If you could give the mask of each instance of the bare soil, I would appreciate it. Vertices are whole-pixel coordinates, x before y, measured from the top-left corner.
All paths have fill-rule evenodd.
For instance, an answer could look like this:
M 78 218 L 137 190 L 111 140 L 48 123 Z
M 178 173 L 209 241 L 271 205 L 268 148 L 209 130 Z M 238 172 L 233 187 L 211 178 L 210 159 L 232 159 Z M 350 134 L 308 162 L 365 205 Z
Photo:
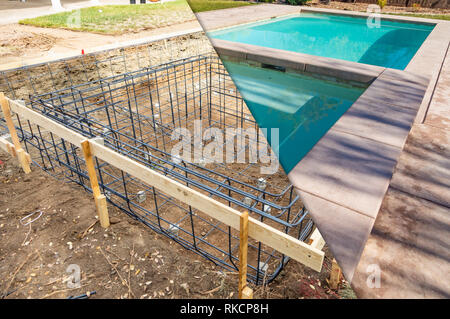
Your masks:
M 91 298 L 236 298 L 237 278 L 236 273 L 223 273 L 220 268 L 155 232 L 109 205 L 109 211 L 112 225 L 106 231 L 97 223 L 95 208 L 90 194 L 82 190 L 79 186 L 62 182 L 46 174 L 37 167 L 32 167 L 32 173 L 25 175 L 14 159 L 0 150 L 0 296 L 4 298 L 65 298 L 95 291 Z M 326 280 L 329 276 L 331 255 L 325 246 L 326 258 L 322 273 L 317 273 L 294 261 L 290 261 L 284 271 L 267 287 L 254 287 L 256 298 L 342 298 L 355 297 L 345 282 L 338 293 L 329 289 Z M 78 265 L 81 270 L 81 288 L 71 289 L 66 286 L 71 274 L 66 271 L 69 265 Z M 32 212 L 42 212 L 41 216 L 29 225 L 22 225 L 31 219 L 20 220 Z
M 188 22 L 180 23 L 169 26 L 156 29 L 140 31 L 139 33 L 130 33 L 115 36 L 73 31 L 62 29 L 42 28 L 25 25 L 14 24 L 4 25 L 0 25 L 0 58 L 1 62 L 0 69 L 6 69 L 3 65 L 11 65 L 15 63 L 29 64 L 35 60 L 44 58 L 53 55 L 56 57 L 72 52 L 72 55 L 80 54 L 82 50 L 86 51 L 112 44 L 138 39 L 200 27 L 197 21 L 190 21 Z
M 54 37 L 54 36 L 36 33 L 35 32 L 25 31 L 20 33 L 13 31 L 12 32 L 4 33 L 2 32 L 0 39 L 0 54 L 2 57 L 10 55 L 14 55 L 19 54 L 21 55 L 31 51 L 40 50 L 50 50 L 56 43 L 58 38 Z M 4 28 L 0 28 L 1 31 Z

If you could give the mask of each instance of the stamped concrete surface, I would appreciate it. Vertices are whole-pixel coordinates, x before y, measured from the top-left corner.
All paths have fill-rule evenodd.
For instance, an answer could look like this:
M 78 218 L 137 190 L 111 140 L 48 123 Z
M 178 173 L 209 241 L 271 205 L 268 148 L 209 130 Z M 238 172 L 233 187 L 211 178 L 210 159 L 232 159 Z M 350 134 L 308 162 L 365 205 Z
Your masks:
M 358 267 L 353 278 L 352 286 L 356 292 L 359 298 L 450 298 L 450 243 L 449 239 L 450 213 L 449 208 L 410 194 L 399 191 L 394 188 L 390 188 L 385 199 L 381 210 L 366 245 Z M 376 265 L 381 268 L 380 288 L 369 288 L 367 282 L 370 271 L 369 265 Z
M 439 205 L 450 207 L 450 131 L 445 129 L 436 128 L 428 125 L 416 125 L 411 132 L 406 145 L 400 157 L 390 185 L 394 188 L 415 196 L 434 202 Z
M 450 298 L 450 292 L 450 88 L 450 58 L 448 52 L 441 70 L 424 121 L 413 126 L 396 167 L 387 193 L 354 275 L 352 285 L 359 297 L 368 298 Z M 380 288 L 369 288 L 367 282 L 369 265 L 377 264 L 381 271 Z
M 433 93 L 433 98 L 430 105 L 426 115 L 425 124 L 435 127 L 444 129 L 448 129 L 450 126 L 450 118 L 449 114 L 450 110 L 450 90 L 448 89 L 450 86 L 450 59 L 447 57 L 442 68 L 439 80 L 437 84 L 436 88 Z

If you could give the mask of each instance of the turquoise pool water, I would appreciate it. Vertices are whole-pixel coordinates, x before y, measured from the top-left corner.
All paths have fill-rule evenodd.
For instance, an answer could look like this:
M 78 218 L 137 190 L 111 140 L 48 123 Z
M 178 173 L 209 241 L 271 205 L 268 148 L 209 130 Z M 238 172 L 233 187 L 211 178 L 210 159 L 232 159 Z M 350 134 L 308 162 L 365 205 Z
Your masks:
M 254 67 L 241 63 L 222 61 L 230 74 L 256 121 L 261 128 L 268 128 L 266 136 L 269 142 L 273 146 L 270 133 L 272 128 L 279 128 L 279 142 L 278 155 L 281 164 L 287 174 L 296 165 L 363 92 L 364 88 L 357 88 L 333 82 L 324 81 L 308 76 Z
M 382 20 L 380 28 L 369 28 L 365 18 L 311 13 L 303 13 L 295 16 L 284 17 L 208 33 L 210 37 L 220 39 L 308 54 L 357 62 L 403 70 L 423 43 L 434 27 L 433 25 L 396 22 Z

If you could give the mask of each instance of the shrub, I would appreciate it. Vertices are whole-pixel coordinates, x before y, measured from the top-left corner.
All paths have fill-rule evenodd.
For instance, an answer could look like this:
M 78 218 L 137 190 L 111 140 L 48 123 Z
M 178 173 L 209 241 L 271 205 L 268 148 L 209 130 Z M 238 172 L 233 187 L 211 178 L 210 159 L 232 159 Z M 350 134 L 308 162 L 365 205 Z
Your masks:
M 378 6 L 382 9 L 386 6 L 387 2 L 387 0 L 378 0 Z
M 311 0 L 287 0 L 288 3 L 292 5 L 303 5 L 307 3 L 307 2 Z

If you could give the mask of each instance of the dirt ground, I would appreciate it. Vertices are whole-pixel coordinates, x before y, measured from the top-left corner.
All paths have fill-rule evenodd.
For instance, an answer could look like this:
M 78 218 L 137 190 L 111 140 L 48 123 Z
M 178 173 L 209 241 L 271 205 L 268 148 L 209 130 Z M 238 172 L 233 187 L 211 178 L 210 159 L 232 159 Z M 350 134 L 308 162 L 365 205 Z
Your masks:
M 30 26 L 16 24 L 0 25 L 0 69 L 12 68 L 16 64 L 27 64 L 31 63 L 35 60 L 44 58 L 50 55 L 57 57 L 60 55 L 67 55 L 70 51 L 73 55 L 81 53 L 81 50 L 87 51 L 91 51 L 108 45 L 165 34 L 198 28 L 200 26 L 196 20 L 165 27 L 152 30 L 147 30 L 136 33 L 130 33 L 118 36 L 96 34 L 85 32 L 78 32 L 61 29 L 41 28 Z M 8 67 L 1 67 L 1 65 L 8 65 Z
M 25 175 L 14 159 L 0 150 L 0 297 L 5 298 L 65 298 L 95 291 L 91 298 L 236 298 L 237 278 L 235 273 L 225 273 L 218 267 L 192 252 L 186 250 L 166 237 L 157 234 L 150 229 L 109 205 L 109 211 L 112 225 L 106 230 L 100 227 L 91 195 L 78 186 L 58 181 L 33 165 L 31 174 Z M 331 254 L 325 246 L 326 258 L 322 272 L 317 273 L 291 260 L 284 271 L 267 287 L 255 286 L 255 298 L 354 298 L 354 294 L 344 281 L 339 292 L 330 290 L 326 280 L 329 276 Z M 81 272 L 81 288 L 67 288 L 71 273 L 67 272 L 69 265 L 79 265 Z M 36 213 L 29 218 L 24 218 L 31 213 Z M 34 219 L 32 223 L 23 225 Z

